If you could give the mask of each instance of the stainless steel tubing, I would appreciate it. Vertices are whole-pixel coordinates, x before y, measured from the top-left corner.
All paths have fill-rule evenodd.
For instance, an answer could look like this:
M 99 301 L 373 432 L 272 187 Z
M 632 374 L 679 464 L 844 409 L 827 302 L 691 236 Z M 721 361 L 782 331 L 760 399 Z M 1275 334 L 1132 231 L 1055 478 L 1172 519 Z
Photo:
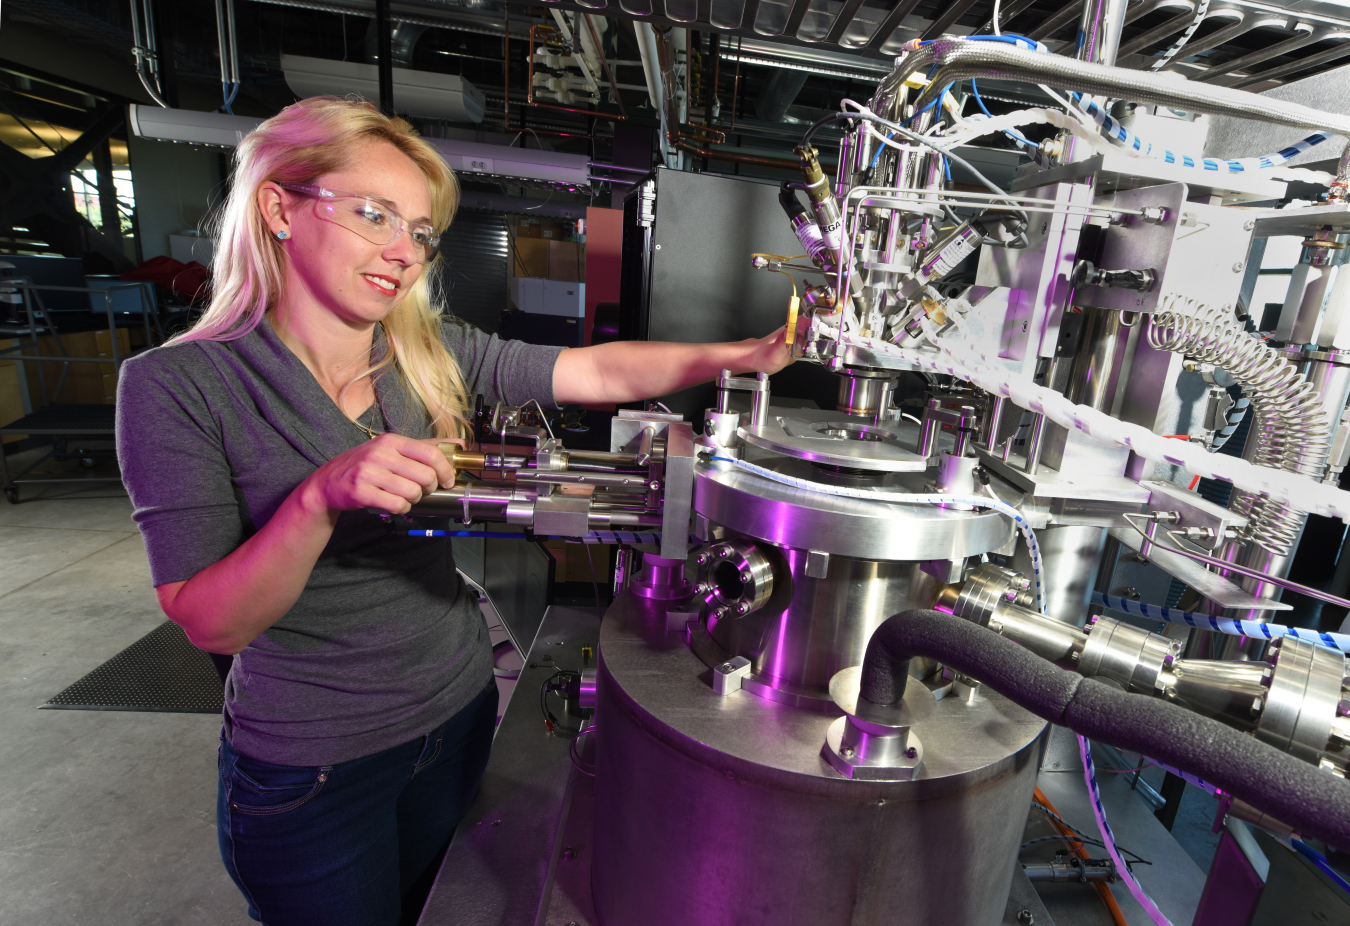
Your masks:
M 1036 538 L 1041 550 L 1043 562 L 1043 589 L 1047 614 L 1053 619 L 1075 627 L 1082 627 L 1087 619 L 1092 590 L 1099 569 L 1106 535 L 1103 528 L 1088 526 L 1057 526 L 1036 531 Z M 1023 541 L 1019 540 L 1011 567 L 1028 576 L 1032 574 L 1030 554 Z
M 1172 107 L 1187 112 L 1229 116 L 1350 137 L 1350 115 L 1334 114 L 1240 90 L 1192 82 L 1173 74 L 1161 74 L 1084 62 L 1058 55 L 1025 50 L 1006 43 L 964 41 L 953 38 L 939 38 L 905 57 L 885 83 L 893 86 L 915 72 L 927 74 L 935 65 L 937 69 L 915 103 L 916 108 L 927 106 L 947 83 L 971 78 L 1008 80 L 1032 84 L 1043 84 L 1147 104 Z
M 664 634 L 666 605 L 621 594 L 606 613 L 600 640 L 592 891 L 599 922 L 648 926 L 743 923 L 782 926 L 998 926 L 1002 919 L 1047 725 L 997 694 L 942 699 L 914 730 L 924 746 L 921 774 L 912 781 L 874 782 L 842 778 L 819 755 L 832 715 L 790 709 L 736 692 L 722 698 L 710 688 L 703 663 Z
M 1082 61 L 1105 65 L 1115 65 L 1120 43 L 1121 33 L 1125 20 L 1127 0 L 1086 0 L 1080 20 L 1079 28 L 1082 38 L 1076 57 Z
M 802 707 L 820 709 L 830 707 L 829 680 L 841 669 L 860 664 L 872 631 L 894 613 L 916 607 L 930 607 L 942 585 L 915 562 L 881 562 L 830 555 L 825 576 L 808 576 L 810 554 L 807 550 L 781 549 L 758 543 L 756 548 L 774 563 L 774 593 L 763 607 L 743 617 L 707 618 L 707 634 L 714 646 L 694 647 L 709 667 L 737 655 L 750 659 L 755 680 L 747 687 L 764 697 Z
M 1070 401 L 1104 411 L 1108 410 L 1111 397 L 1110 388 L 1118 361 L 1121 343 L 1121 314 L 1113 309 L 1083 308 L 1084 322 L 1078 350 L 1073 359 L 1065 395 Z
M 588 526 L 593 530 L 608 530 L 617 528 L 630 529 L 659 529 L 662 525 L 661 514 L 609 509 L 600 511 L 592 510 L 588 513 Z

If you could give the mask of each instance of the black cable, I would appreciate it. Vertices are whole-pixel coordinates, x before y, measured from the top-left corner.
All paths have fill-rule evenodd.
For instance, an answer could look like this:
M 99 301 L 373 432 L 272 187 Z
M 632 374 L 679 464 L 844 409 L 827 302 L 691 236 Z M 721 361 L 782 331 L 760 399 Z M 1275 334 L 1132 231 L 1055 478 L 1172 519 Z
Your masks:
M 586 552 L 595 599 L 598 617 L 603 620 L 604 613 L 598 588 L 598 582 L 595 571 L 590 545 L 583 540 L 582 544 Z
M 807 147 L 815 133 L 829 123 L 836 121 L 858 118 L 862 118 L 862 114 L 854 113 L 841 113 L 829 114 L 819 119 L 810 126 L 804 134 L 800 143 L 800 147 Z

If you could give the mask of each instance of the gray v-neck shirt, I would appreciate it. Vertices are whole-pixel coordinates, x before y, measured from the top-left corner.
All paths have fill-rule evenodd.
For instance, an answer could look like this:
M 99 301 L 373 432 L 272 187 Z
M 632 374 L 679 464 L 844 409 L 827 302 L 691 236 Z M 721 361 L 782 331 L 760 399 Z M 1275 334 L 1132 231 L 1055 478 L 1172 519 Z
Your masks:
M 376 513 L 345 511 L 293 608 L 236 656 L 225 687 L 224 728 L 233 746 L 248 756 L 282 765 L 323 766 L 371 755 L 426 733 L 460 710 L 491 681 L 491 650 L 482 613 L 456 573 L 449 540 L 392 534 Z M 265 320 L 253 332 L 232 341 L 193 341 L 151 350 L 126 362 L 120 372 L 116 405 L 118 459 L 148 554 L 154 586 L 183 581 L 232 552 L 264 525 L 291 492 L 321 464 L 369 439 L 367 434 L 345 416 Z M 449 318 L 442 325 L 443 341 L 458 363 L 470 392 L 518 406 L 531 399 L 553 406 L 552 371 L 561 349 L 502 340 Z M 393 370 L 375 381 L 376 405 L 361 421 L 376 431 L 391 430 L 413 437 L 432 437 L 429 416 Z

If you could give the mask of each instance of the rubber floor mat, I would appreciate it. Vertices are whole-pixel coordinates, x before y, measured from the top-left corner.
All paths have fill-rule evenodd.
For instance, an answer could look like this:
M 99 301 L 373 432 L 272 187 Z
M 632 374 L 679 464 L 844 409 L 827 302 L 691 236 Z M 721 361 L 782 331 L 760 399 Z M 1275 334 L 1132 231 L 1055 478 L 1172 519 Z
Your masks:
M 171 621 L 166 622 L 39 707 L 49 709 L 208 713 L 221 714 L 223 703 L 223 685 L 209 655 L 191 644 L 181 627 Z

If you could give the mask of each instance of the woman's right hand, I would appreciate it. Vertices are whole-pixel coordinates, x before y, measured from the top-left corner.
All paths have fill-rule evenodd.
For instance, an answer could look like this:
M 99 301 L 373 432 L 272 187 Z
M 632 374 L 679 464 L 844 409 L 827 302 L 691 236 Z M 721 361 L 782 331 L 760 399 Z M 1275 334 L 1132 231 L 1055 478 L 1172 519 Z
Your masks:
M 394 514 L 404 514 L 426 494 L 454 484 L 455 472 L 437 446 L 446 439 L 419 440 L 392 433 L 386 433 L 328 461 L 302 483 L 302 493 L 306 507 L 314 511 L 336 512 L 367 508 L 379 509 Z

